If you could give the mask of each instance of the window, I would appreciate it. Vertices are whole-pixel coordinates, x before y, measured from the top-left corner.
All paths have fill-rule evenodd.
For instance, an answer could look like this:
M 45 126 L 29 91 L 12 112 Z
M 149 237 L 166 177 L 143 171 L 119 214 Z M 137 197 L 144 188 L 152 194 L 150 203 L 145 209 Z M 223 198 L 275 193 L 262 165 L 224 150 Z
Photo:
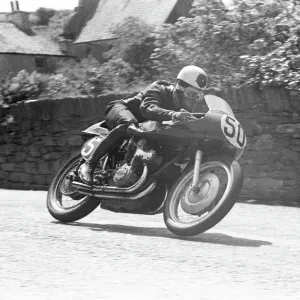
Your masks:
M 87 57 L 88 56 L 91 54 L 92 50 L 89 46 L 88 48 L 85 49 Z
M 47 66 L 46 62 L 46 58 L 42 57 L 35 57 L 35 65 L 38 71 L 45 72 L 46 72 L 46 68 Z

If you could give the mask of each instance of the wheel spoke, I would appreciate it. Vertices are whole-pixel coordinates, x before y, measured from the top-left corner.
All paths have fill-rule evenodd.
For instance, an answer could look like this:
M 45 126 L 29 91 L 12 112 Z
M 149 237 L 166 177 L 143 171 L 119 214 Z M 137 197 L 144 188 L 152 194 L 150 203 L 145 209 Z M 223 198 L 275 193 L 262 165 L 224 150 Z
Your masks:
M 84 195 L 79 194 L 81 193 L 76 192 L 76 189 L 74 189 L 66 184 L 66 176 L 75 171 L 78 165 L 79 161 L 79 160 L 75 162 L 70 166 L 70 167 L 65 170 L 60 179 L 55 189 L 56 199 L 56 204 L 60 207 L 66 209 L 70 209 L 75 207 L 79 205 L 81 201 L 85 201 L 88 196 Z M 106 169 L 110 167 L 108 162 L 109 156 L 105 155 L 99 162 L 94 172 L 94 179 L 97 174 L 101 174 L 106 171 Z M 71 189 L 71 193 L 69 193 L 69 189 Z M 65 188 L 65 185 L 67 185 L 67 188 Z M 62 192 L 62 191 L 62 190 L 66 192 Z
M 74 191 L 75 192 L 70 195 L 64 195 L 61 190 L 61 185 L 65 184 L 66 176 L 75 170 L 77 166 L 78 162 L 77 162 L 70 166 L 70 168 L 66 169 L 59 182 L 56 189 L 56 195 L 57 203 L 60 207 L 68 209 L 78 205 L 78 203 L 84 200 L 85 200 L 86 196 L 82 195 L 81 195 L 74 190 Z

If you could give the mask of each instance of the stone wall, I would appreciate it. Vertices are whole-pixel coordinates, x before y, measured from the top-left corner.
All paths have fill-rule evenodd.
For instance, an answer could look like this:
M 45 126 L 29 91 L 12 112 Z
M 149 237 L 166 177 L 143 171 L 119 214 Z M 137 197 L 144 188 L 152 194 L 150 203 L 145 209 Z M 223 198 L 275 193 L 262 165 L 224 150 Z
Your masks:
M 122 95 L 103 95 L 105 96 L 93 97 L 67 98 L 55 100 L 49 99 L 27 101 L 12 105 L 10 112 L 14 117 L 15 122 L 8 127 L 0 127 L 0 187 L 10 188 L 39 189 L 47 189 L 53 177 L 61 166 L 71 155 L 79 150 L 82 144 L 81 131 L 94 123 L 101 121 L 103 118 L 103 111 L 108 102 L 122 97 Z
M 82 144 L 81 131 L 92 124 L 101 120 L 103 116 L 103 111 L 108 102 L 115 99 L 129 96 L 127 95 L 105 95 L 94 98 L 90 97 L 29 101 L 14 105 L 11 110 L 16 122 L 7 128 L 0 128 L 0 187 L 5 188 L 38 189 L 47 189 L 54 175 L 71 154 L 79 150 Z M 248 141 L 248 145 L 241 161 L 244 172 L 244 184 L 240 199 L 252 199 L 272 203 L 300 204 L 300 102 L 297 97 L 289 95 L 288 91 L 283 89 L 271 89 L 263 91 L 257 91 L 251 88 L 231 89 L 220 95 L 230 103 L 237 118 L 246 130 Z
M 237 118 L 246 130 L 248 140 L 248 144 L 245 152 L 241 160 L 244 173 L 244 186 L 241 194 L 241 198 L 246 199 L 255 199 L 265 202 L 273 203 L 300 204 L 300 98 L 289 94 L 288 90 L 276 88 L 260 91 L 250 88 L 245 88 L 241 89 L 233 89 L 222 95 L 231 105 Z

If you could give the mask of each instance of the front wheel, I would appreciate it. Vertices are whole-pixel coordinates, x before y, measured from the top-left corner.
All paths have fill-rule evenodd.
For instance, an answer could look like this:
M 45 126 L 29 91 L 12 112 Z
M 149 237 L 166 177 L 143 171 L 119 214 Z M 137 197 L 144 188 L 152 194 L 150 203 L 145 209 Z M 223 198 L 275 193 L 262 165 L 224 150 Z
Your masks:
M 59 171 L 53 180 L 49 188 L 47 196 L 47 207 L 49 212 L 53 217 L 59 221 L 64 222 L 73 222 L 78 220 L 88 215 L 100 204 L 100 200 L 87 196 L 79 194 L 71 185 L 68 179 L 68 175 L 74 171 L 79 163 L 81 158 L 80 152 L 72 156 Z
M 164 209 L 164 220 L 167 227 L 170 231 L 177 235 L 184 236 L 193 236 L 208 230 L 214 226 L 226 216 L 235 203 L 239 195 L 243 181 L 243 174 L 239 163 L 228 156 L 217 156 L 211 158 L 201 165 L 199 182 L 197 191 L 193 191 L 191 188 L 193 178 L 194 166 L 188 167 L 173 186 L 166 201 Z

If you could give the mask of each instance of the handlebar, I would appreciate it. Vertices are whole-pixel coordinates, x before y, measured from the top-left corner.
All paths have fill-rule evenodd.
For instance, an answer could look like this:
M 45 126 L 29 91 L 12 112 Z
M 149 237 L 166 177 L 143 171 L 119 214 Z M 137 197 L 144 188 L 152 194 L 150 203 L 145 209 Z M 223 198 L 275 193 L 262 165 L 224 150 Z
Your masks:
M 169 125 L 183 123 L 193 120 L 204 118 L 203 117 L 207 114 L 203 113 L 191 113 L 192 117 L 188 119 L 189 120 L 183 122 L 181 121 L 163 121 L 162 124 L 165 125 Z
M 198 119 L 202 118 L 207 114 L 203 113 L 192 113 L 193 116 Z

